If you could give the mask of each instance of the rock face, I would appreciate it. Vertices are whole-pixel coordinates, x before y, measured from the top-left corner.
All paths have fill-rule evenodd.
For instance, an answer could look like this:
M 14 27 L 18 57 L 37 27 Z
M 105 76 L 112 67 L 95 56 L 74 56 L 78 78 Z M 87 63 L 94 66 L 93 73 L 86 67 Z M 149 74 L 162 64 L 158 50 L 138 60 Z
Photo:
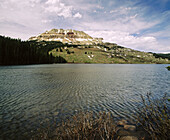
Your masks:
M 78 31 L 70 29 L 65 30 L 63 29 L 53 29 L 49 31 L 46 31 L 46 32 L 34 37 L 29 38 L 29 40 L 46 41 L 59 41 L 63 43 L 73 44 L 78 45 L 88 45 L 101 44 L 103 39 L 104 38 L 94 38 L 90 36 L 84 32 L 82 31 Z

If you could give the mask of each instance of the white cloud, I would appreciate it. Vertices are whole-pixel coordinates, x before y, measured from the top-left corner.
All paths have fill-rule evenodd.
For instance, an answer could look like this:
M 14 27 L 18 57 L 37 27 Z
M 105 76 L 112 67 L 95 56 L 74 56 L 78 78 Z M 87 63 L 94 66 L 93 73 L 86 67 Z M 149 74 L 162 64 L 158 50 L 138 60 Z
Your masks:
M 72 13 L 73 7 L 71 6 L 67 6 L 63 3 L 59 1 L 61 0 L 49 0 L 45 3 L 46 5 L 44 7 L 45 11 L 48 12 L 53 13 L 53 12 L 59 16 L 63 16 L 65 18 L 72 17 Z
M 116 16 L 117 15 L 130 14 L 128 13 L 132 11 L 131 10 L 135 9 L 131 7 L 120 7 L 116 8 L 112 10 L 110 10 L 111 15 L 113 12 Z
M 41 7 L 37 5 L 39 4 L 38 3 L 33 6 L 35 7 L 32 7 L 33 2 L 36 2 L 34 1 L 29 1 L 15 0 L 11 0 L 5 1 L 5 0 L 0 3 L 3 5 L 0 5 L 0 18 L 1 16 L 0 25 L 0 33 L 5 35 L 17 38 L 28 39 L 30 35 L 40 31 L 44 28 L 48 28 L 42 24 L 41 21 L 43 16 L 42 13 L 43 11 Z M 32 2 L 32 4 L 29 3 Z
M 110 13 L 114 13 L 118 11 L 116 10 L 111 10 Z
M 78 18 L 82 18 L 82 15 L 78 12 L 75 14 L 74 15 L 75 8 L 72 7 L 74 6 L 67 5 L 59 0 L 47 0 L 47 2 L 45 4 L 44 8 L 46 13 L 52 13 L 52 14 L 54 13 L 58 16 L 63 16 L 65 18 L 73 18 L 71 17 Z
M 94 35 L 102 37 L 107 41 L 112 41 L 116 43 L 127 47 L 131 47 L 135 49 L 145 50 L 166 51 L 170 51 L 169 41 L 170 39 L 170 26 L 167 25 L 169 20 L 170 11 L 167 10 L 162 13 L 154 14 L 151 16 L 147 15 L 149 10 L 150 6 L 142 6 L 137 4 L 133 1 L 128 1 L 123 3 L 117 0 L 113 1 L 109 0 L 107 2 L 86 0 L 70 0 L 72 1 L 64 0 L 26 0 L 28 1 L 20 0 L 1 0 L 0 5 L 0 34 L 18 38 L 27 39 L 31 36 L 36 35 L 52 28 L 70 28 L 78 30 L 86 30 L 95 32 Z M 136 33 L 138 37 L 131 35 Z M 81 19 L 78 23 L 76 19 Z
M 82 16 L 79 12 L 77 13 L 72 17 L 77 18 L 82 18 Z
M 162 52 L 166 50 L 168 52 L 170 52 L 170 46 L 164 46 L 159 43 L 155 37 L 151 36 L 142 36 L 138 37 L 134 36 L 127 32 L 117 31 L 86 31 L 86 33 L 87 33 L 93 37 L 101 37 L 103 38 L 105 42 L 109 42 L 116 43 L 125 47 L 133 48 L 134 49 L 144 51 Z
M 87 29 L 90 30 L 109 30 L 129 32 L 131 34 L 139 32 L 141 30 L 147 29 L 150 28 L 155 25 L 159 23 L 159 21 L 155 22 L 149 22 L 143 21 L 139 19 L 128 17 L 125 18 L 121 17 L 113 20 L 107 21 L 96 21 L 92 20 L 87 22 L 83 22 L 81 26 L 82 26 Z
M 129 17 L 132 19 L 136 18 L 138 15 L 139 14 L 135 14 L 135 15 Z
M 60 0 L 47 0 L 46 4 L 56 4 L 60 2 Z
M 97 5 L 97 8 L 99 9 L 103 9 L 105 8 L 99 5 Z
M 92 11 L 97 8 L 96 5 L 95 1 L 89 0 L 62 0 L 63 2 L 68 4 L 69 5 L 73 6 L 74 8 L 81 11 L 81 12 L 84 11 L 82 12 Z
M 48 20 L 44 19 L 46 20 L 41 20 L 42 23 L 51 23 L 52 21 L 53 20 Z
M 63 24 L 64 25 L 61 20 L 59 22 L 59 17 L 64 17 L 65 19 L 69 18 L 69 20 L 73 20 L 73 16 L 75 16 L 75 18 L 80 18 L 81 14 L 74 8 L 70 5 L 67 5 L 59 0 L 49 0 L 45 1 L 39 0 L 30 0 L 26 1 L 20 0 L 1 0 L 0 7 L 0 34 L 16 38 L 28 39 L 29 37 L 53 28 L 57 28 L 59 26 L 55 26 L 59 23 L 62 25 L 60 25 L 61 29 Z

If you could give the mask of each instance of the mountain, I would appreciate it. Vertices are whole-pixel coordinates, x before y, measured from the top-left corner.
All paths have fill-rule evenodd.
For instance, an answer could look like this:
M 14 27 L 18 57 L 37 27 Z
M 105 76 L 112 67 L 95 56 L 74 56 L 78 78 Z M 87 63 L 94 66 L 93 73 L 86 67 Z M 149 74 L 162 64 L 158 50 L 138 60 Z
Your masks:
M 6 65 L 35 64 L 46 63 L 44 64 L 51 63 L 105 63 L 110 64 L 114 63 L 123 64 L 170 64 L 169 55 L 165 55 L 153 53 L 143 52 L 135 50 L 118 45 L 115 43 L 111 43 L 107 42 L 107 43 L 102 42 L 102 38 L 94 38 L 82 31 L 57 29 L 52 29 L 35 37 L 31 37 L 28 41 L 22 41 L 18 39 L 13 39 L 6 37 L 0 36 L 0 65 Z
M 148 63 L 146 64 L 159 63 L 157 64 L 166 63 L 170 63 L 170 59 L 169 61 L 167 57 L 166 58 L 159 55 L 159 58 L 155 53 L 151 53 L 143 52 L 120 46 L 114 43 L 104 43 L 102 38 L 94 38 L 82 31 L 80 31 L 69 29 L 66 30 L 62 29 L 53 29 L 49 31 L 47 31 L 37 36 L 29 38 L 29 41 L 33 41 L 37 43 L 39 45 L 37 46 L 42 46 L 48 48 L 49 48 L 48 54 L 53 56 L 54 57 L 60 57 L 64 59 L 68 63 L 134 63 L 132 64 L 137 63 L 141 64 Z
M 47 31 L 37 36 L 29 38 L 30 42 L 31 40 L 44 41 L 59 41 L 63 43 L 65 43 L 77 45 L 92 45 L 101 44 L 103 39 L 104 38 L 94 38 L 90 36 L 84 32 L 82 31 L 78 31 L 70 29 L 65 29 L 67 30 L 61 29 L 53 29 L 49 31 Z

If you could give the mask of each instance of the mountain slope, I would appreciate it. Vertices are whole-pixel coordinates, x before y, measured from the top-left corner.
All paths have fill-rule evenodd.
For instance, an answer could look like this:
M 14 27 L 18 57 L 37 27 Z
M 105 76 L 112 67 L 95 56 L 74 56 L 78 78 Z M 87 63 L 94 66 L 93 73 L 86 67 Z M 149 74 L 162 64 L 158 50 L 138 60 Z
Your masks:
M 94 38 L 82 31 L 78 31 L 70 29 L 66 30 L 62 29 L 53 29 L 34 37 L 32 37 L 28 40 L 36 40 L 36 42 L 44 46 L 51 48 L 50 46 L 53 45 L 52 49 L 49 52 L 52 56 L 57 57 L 61 57 L 67 61 L 69 63 L 141 63 L 139 64 L 148 63 L 159 63 L 157 64 L 164 63 L 170 63 L 170 60 L 164 57 L 164 58 L 159 55 L 161 57 L 159 57 L 154 53 L 150 53 L 142 52 L 120 46 L 114 43 L 106 43 L 102 42 L 103 38 Z M 56 40 L 62 43 L 62 45 L 55 45 Z
M 132 64 L 130 63 L 137 64 L 151 64 L 155 63 L 158 64 L 165 63 L 170 63 L 169 59 L 157 58 L 153 55 L 155 54 L 150 53 L 142 52 L 116 45 L 117 44 L 108 43 L 104 43 L 101 45 L 86 45 L 72 46 L 66 45 L 62 47 L 56 48 L 55 48 L 48 53 L 51 54 L 56 57 L 59 56 L 63 57 L 68 63 L 113 63 Z

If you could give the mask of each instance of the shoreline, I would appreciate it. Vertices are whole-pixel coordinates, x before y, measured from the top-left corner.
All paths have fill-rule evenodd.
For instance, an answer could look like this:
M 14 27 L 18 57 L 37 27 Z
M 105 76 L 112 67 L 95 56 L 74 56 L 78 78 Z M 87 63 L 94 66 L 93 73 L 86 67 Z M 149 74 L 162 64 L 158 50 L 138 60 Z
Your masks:
M 47 64 L 49 63 L 45 63 L 43 64 L 23 64 L 17 65 L 19 64 L 14 65 L 16 64 L 10 65 L 0 65 L 0 67 L 3 66 L 26 66 L 31 65 L 29 66 L 38 65 L 47 65 L 60 64 L 64 64 L 62 65 L 67 64 L 76 64 L 74 65 L 81 64 L 93 64 L 91 65 L 98 64 L 113 64 L 124 65 L 122 64 L 128 65 L 132 65 L 130 64 L 137 65 L 146 65 L 144 64 L 149 65 L 170 65 L 170 63 L 164 63 L 160 64 L 156 63 L 55 63 Z

